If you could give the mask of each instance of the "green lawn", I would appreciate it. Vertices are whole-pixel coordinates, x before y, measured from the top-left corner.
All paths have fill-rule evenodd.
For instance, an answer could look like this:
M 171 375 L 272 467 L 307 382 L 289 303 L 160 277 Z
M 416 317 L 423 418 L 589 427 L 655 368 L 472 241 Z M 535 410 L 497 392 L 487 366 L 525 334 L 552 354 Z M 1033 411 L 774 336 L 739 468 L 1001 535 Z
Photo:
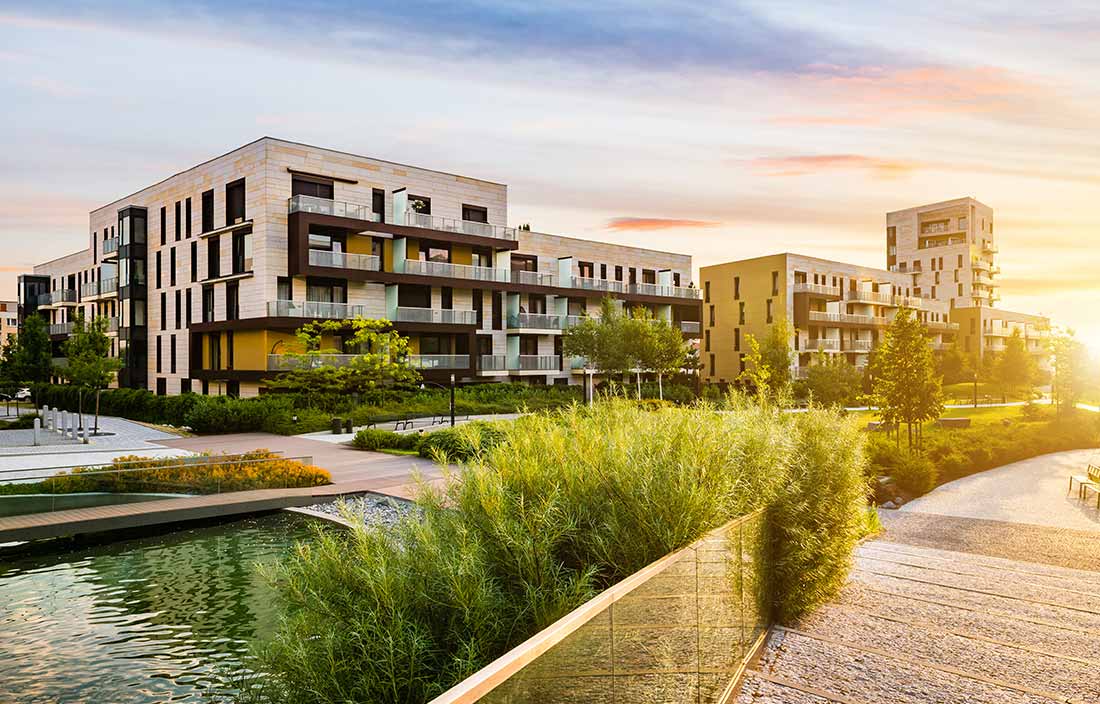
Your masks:
M 999 423 L 1005 419 L 1016 420 L 1022 419 L 1023 406 L 1008 406 L 1006 407 L 952 408 L 945 409 L 941 417 L 948 418 L 971 418 L 974 425 L 993 423 Z M 865 411 L 852 412 L 849 414 L 863 421 L 868 422 L 877 420 L 877 411 L 871 410 Z
M 953 384 L 944 384 L 943 389 L 944 397 L 948 403 L 956 402 L 967 403 L 973 399 L 974 391 L 974 384 L 970 382 Z M 994 384 L 987 382 L 978 382 L 977 387 L 979 402 L 1002 402 L 1004 398 L 1000 389 Z M 1026 396 L 1020 394 L 1008 394 L 1008 402 L 1028 400 Z

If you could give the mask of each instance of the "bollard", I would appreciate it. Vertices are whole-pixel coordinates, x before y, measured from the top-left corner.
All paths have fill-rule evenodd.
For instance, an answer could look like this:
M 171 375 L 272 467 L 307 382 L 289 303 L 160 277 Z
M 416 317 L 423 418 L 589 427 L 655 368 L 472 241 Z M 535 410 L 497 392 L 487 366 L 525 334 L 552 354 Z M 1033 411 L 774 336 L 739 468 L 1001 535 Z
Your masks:
M 33 445 L 38 446 L 40 441 L 39 440 L 39 434 L 41 426 L 41 418 L 35 418 L 33 422 Z

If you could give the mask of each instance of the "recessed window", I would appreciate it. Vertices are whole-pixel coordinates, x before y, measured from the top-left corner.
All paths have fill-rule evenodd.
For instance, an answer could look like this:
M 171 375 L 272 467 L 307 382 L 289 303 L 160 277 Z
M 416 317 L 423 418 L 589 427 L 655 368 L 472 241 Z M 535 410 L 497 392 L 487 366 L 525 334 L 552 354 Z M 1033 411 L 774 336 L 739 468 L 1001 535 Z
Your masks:
M 202 193 L 201 198 L 201 231 L 204 233 L 212 231 L 215 228 L 214 223 L 214 191 L 211 189 Z
M 238 224 L 245 221 L 245 182 L 243 178 L 226 186 L 226 226 Z
M 320 179 L 306 178 L 299 176 L 292 177 L 292 196 L 302 195 L 330 200 L 334 198 L 334 185 L 333 181 Z
M 488 223 L 488 213 L 487 209 L 483 207 L 463 204 L 462 209 L 462 219 L 467 221 L 483 223 Z

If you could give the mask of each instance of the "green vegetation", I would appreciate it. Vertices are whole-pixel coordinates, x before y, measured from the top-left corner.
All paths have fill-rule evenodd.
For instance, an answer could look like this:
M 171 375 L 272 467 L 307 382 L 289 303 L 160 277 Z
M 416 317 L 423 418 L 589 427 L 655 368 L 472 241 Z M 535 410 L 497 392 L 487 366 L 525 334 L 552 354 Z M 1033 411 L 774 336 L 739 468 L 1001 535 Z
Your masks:
M 708 405 L 647 410 L 622 399 L 609 399 L 589 407 L 578 405 L 495 427 L 495 435 L 472 424 L 444 433 L 463 442 L 471 459 L 440 489 L 423 488 L 415 514 L 390 527 L 357 523 L 346 533 L 327 532 L 269 576 L 279 585 L 284 617 L 276 637 L 259 653 L 261 673 L 246 698 L 270 702 L 425 701 L 456 683 L 608 586 L 738 516 L 765 507 L 767 522 L 762 542 L 761 605 L 780 618 L 792 619 L 834 594 L 846 576 L 852 547 L 864 528 L 862 434 L 836 412 L 817 410 L 788 415 L 772 407 L 733 402 L 725 414 Z
M 34 421 L 38 417 L 37 414 L 30 413 L 19 415 L 15 420 L 0 422 L 0 430 L 19 430 L 32 429 Z
M 769 329 L 764 341 L 759 341 L 751 334 L 745 336 L 750 351 L 745 356 L 745 369 L 738 379 L 738 384 L 762 400 L 782 401 L 790 396 L 791 384 L 790 367 L 793 359 L 790 344 L 794 332 L 785 318 L 780 318 Z
M 819 352 L 815 363 L 807 369 L 807 377 L 794 383 L 794 394 L 796 398 L 802 398 L 827 407 L 842 407 L 854 405 L 860 400 L 863 390 L 864 373 L 846 360 L 844 355 L 828 355 L 823 352 Z
M 106 334 L 109 324 L 108 318 L 100 316 L 87 323 L 82 313 L 79 311 L 73 323 L 73 328 L 63 347 L 67 362 L 60 372 L 78 392 L 78 412 L 82 419 L 84 415 L 83 406 L 84 392 L 94 392 L 96 396 L 94 432 L 98 432 L 99 406 L 100 393 L 115 379 L 115 375 L 121 365 L 119 359 L 110 356 L 111 342 Z
M 935 372 L 933 354 L 927 343 L 927 334 L 923 325 L 908 308 L 901 308 L 886 332 L 885 339 L 872 358 L 871 365 L 873 402 L 882 421 L 889 426 L 899 428 L 904 424 L 908 431 L 908 446 L 911 450 L 921 448 L 921 431 L 925 422 L 938 418 L 943 410 L 941 381 Z
M 442 463 L 468 461 L 473 458 L 481 451 L 498 444 L 504 436 L 504 423 L 493 423 L 474 421 L 455 428 L 446 428 L 427 433 L 400 433 L 370 428 L 359 430 L 351 443 L 358 449 L 374 451 L 397 451 L 403 453 L 416 454 Z
M 136 456 L 117 457 L 109 466 L 78 467 L 39 482 L 0 485 L 0 493 L 8 495 L 19 494 L 58 494 L 92 492 L 128 493 L 135 492 L 153 492 L 203 494 L 271 488 L 320 486 L 332 482 L 329 473 L 318 467 L 282 457 L 266 450 L 255 450 L 249 453 L 229 455 L 203 455 L 204 463 L 198 464 L 190 458 L 156 458 Z

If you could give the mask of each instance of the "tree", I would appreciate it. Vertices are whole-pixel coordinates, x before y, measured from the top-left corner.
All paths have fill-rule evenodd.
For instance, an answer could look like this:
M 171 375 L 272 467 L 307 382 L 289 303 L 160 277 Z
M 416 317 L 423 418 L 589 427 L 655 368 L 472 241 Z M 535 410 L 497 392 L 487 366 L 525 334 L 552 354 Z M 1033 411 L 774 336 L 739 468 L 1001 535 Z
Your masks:
M 397 383 L 414 383 L 420 379 L 419 372 L 408 365 L 409 340 L 393 329 L 387 320 L 356 318 L 349 321 L 321 320 L 311 321 L 296 331 L 296 346 L 298 350 L 286 354 L 289 370 L 267 383 L 269 387 L 298 393 L 308 396 L 314 394 L 345 394 L 361 392 Z M 333 364 L 330 355 L 341 354 L 344 350 L 323 346 L 338 335 L 344 339 L 344 349 L 353 350 L 343 364 Z
M 645 322 L 644 328 L 638 330 L 641 337 L 638 347 L 639 367 L 654 372 L 657 376 L 659 398 L 663 400 L 663 376 L 684 368 L 688 362 L 690 346 L 684 341 L 682 332 L 679 328 L 672 325 L 669 321 L 650 317 L 646 308 L 636 309 L 635 318 Z M 645 311 L 644 315 L 638 311 Z
M 52 352 L 46 321 L 37 314 L 32 314 L 25 319 L 17 336 L 12 368 L 12 378 L 32 385 L 49 382 L 53 371 Z
M 1036 370 L 1036 366 L 1031 354 L 1027 351 L 1025 342 L 1021 336 L 1019 329 L 1015 329 L 1007 341 L 1005 350 L 999 357 L 993 373 L 998 386 L 1001 390 L 1004 402 L 1007 402 L 1009 393 L 1018 393 L 1027 392 L 1029 397 Z
M 616 375 L 620 377 L 637 366 L 636 350 L 630 348 L 631 325 L 614 299 L 607 297 L 601 301 L 601 312 L 599 317 L 584 316 L 580 322 L 565 331 L 563 337 L 563 353 L 569 356 L 578 356 L 586 359 L 586 366 L 599 370 L 609 376 Z
M 791 339 L 793 332 L 789 324 L 783 317 L 772 324 L 762 342 L 757 340 L 755 336 L 750 334 L 745 336 L 749 349 L 745 359 L 745 369 L 738 380 L 750 386 L 760 399 L 769 398 L 781 398 L 789 392 L 791 381 L 790 369 L 792 362 Z
M 968 356 L 959 347 L 957 343 L 952 345 L 935 357 L 937 373 L 941 376 L 944 384 L 953 384 L 971 381 L 974 373 Z
M 843 355 L 829 355 L 819 350 L 817 357 L 817 363 L 808 367 L 805 385 L 815 402 L 825 406 L 844 406 L 852 404 L 860 395 L 862 390 L 863 372 L 850 363 Z
M 95 391 L 96 396 L 94 433 L 98 433 L 98 423 L 101 391 L 112 382 L 121 365 L 118 359 L 110 356 L 111 343 L 106 334 L 109 324 L 109 319 L 100 315 L 87 324 L 82 313 L 79 312 L 73 322 L 73 329 L 63 348 L 67 363 L 61 370 L 62 376 L 78 389 L 78 413 L 83 427 L 83 396 L 86 391 Z
M 920 447 L 920 428 L 923 423 L 936 418 L 942 413 L 944 407 L 941 380 L 936 374 L 931 350 L 928 345 L 926 332 L 922 323 L 914 317 L 908 308 L 902 308 L 886 332 L 885 340 L 873 358 L 873 395 L 881 420 L 886 424 L 907 426 L 910 450 L 914 448 L 914 439 Z M 914 438 L 914 427 L 918 432 Z
M 1073 409 L 1083 395 L 1088 384 L 1088 369 L 1089 361 L 1086 347 L 1076 339 L 1072 330 L 1051 336 L 1050 345 L 1054 367 L 1052 383 L 1052 395 L 1057 411 L 1063 413 Z

